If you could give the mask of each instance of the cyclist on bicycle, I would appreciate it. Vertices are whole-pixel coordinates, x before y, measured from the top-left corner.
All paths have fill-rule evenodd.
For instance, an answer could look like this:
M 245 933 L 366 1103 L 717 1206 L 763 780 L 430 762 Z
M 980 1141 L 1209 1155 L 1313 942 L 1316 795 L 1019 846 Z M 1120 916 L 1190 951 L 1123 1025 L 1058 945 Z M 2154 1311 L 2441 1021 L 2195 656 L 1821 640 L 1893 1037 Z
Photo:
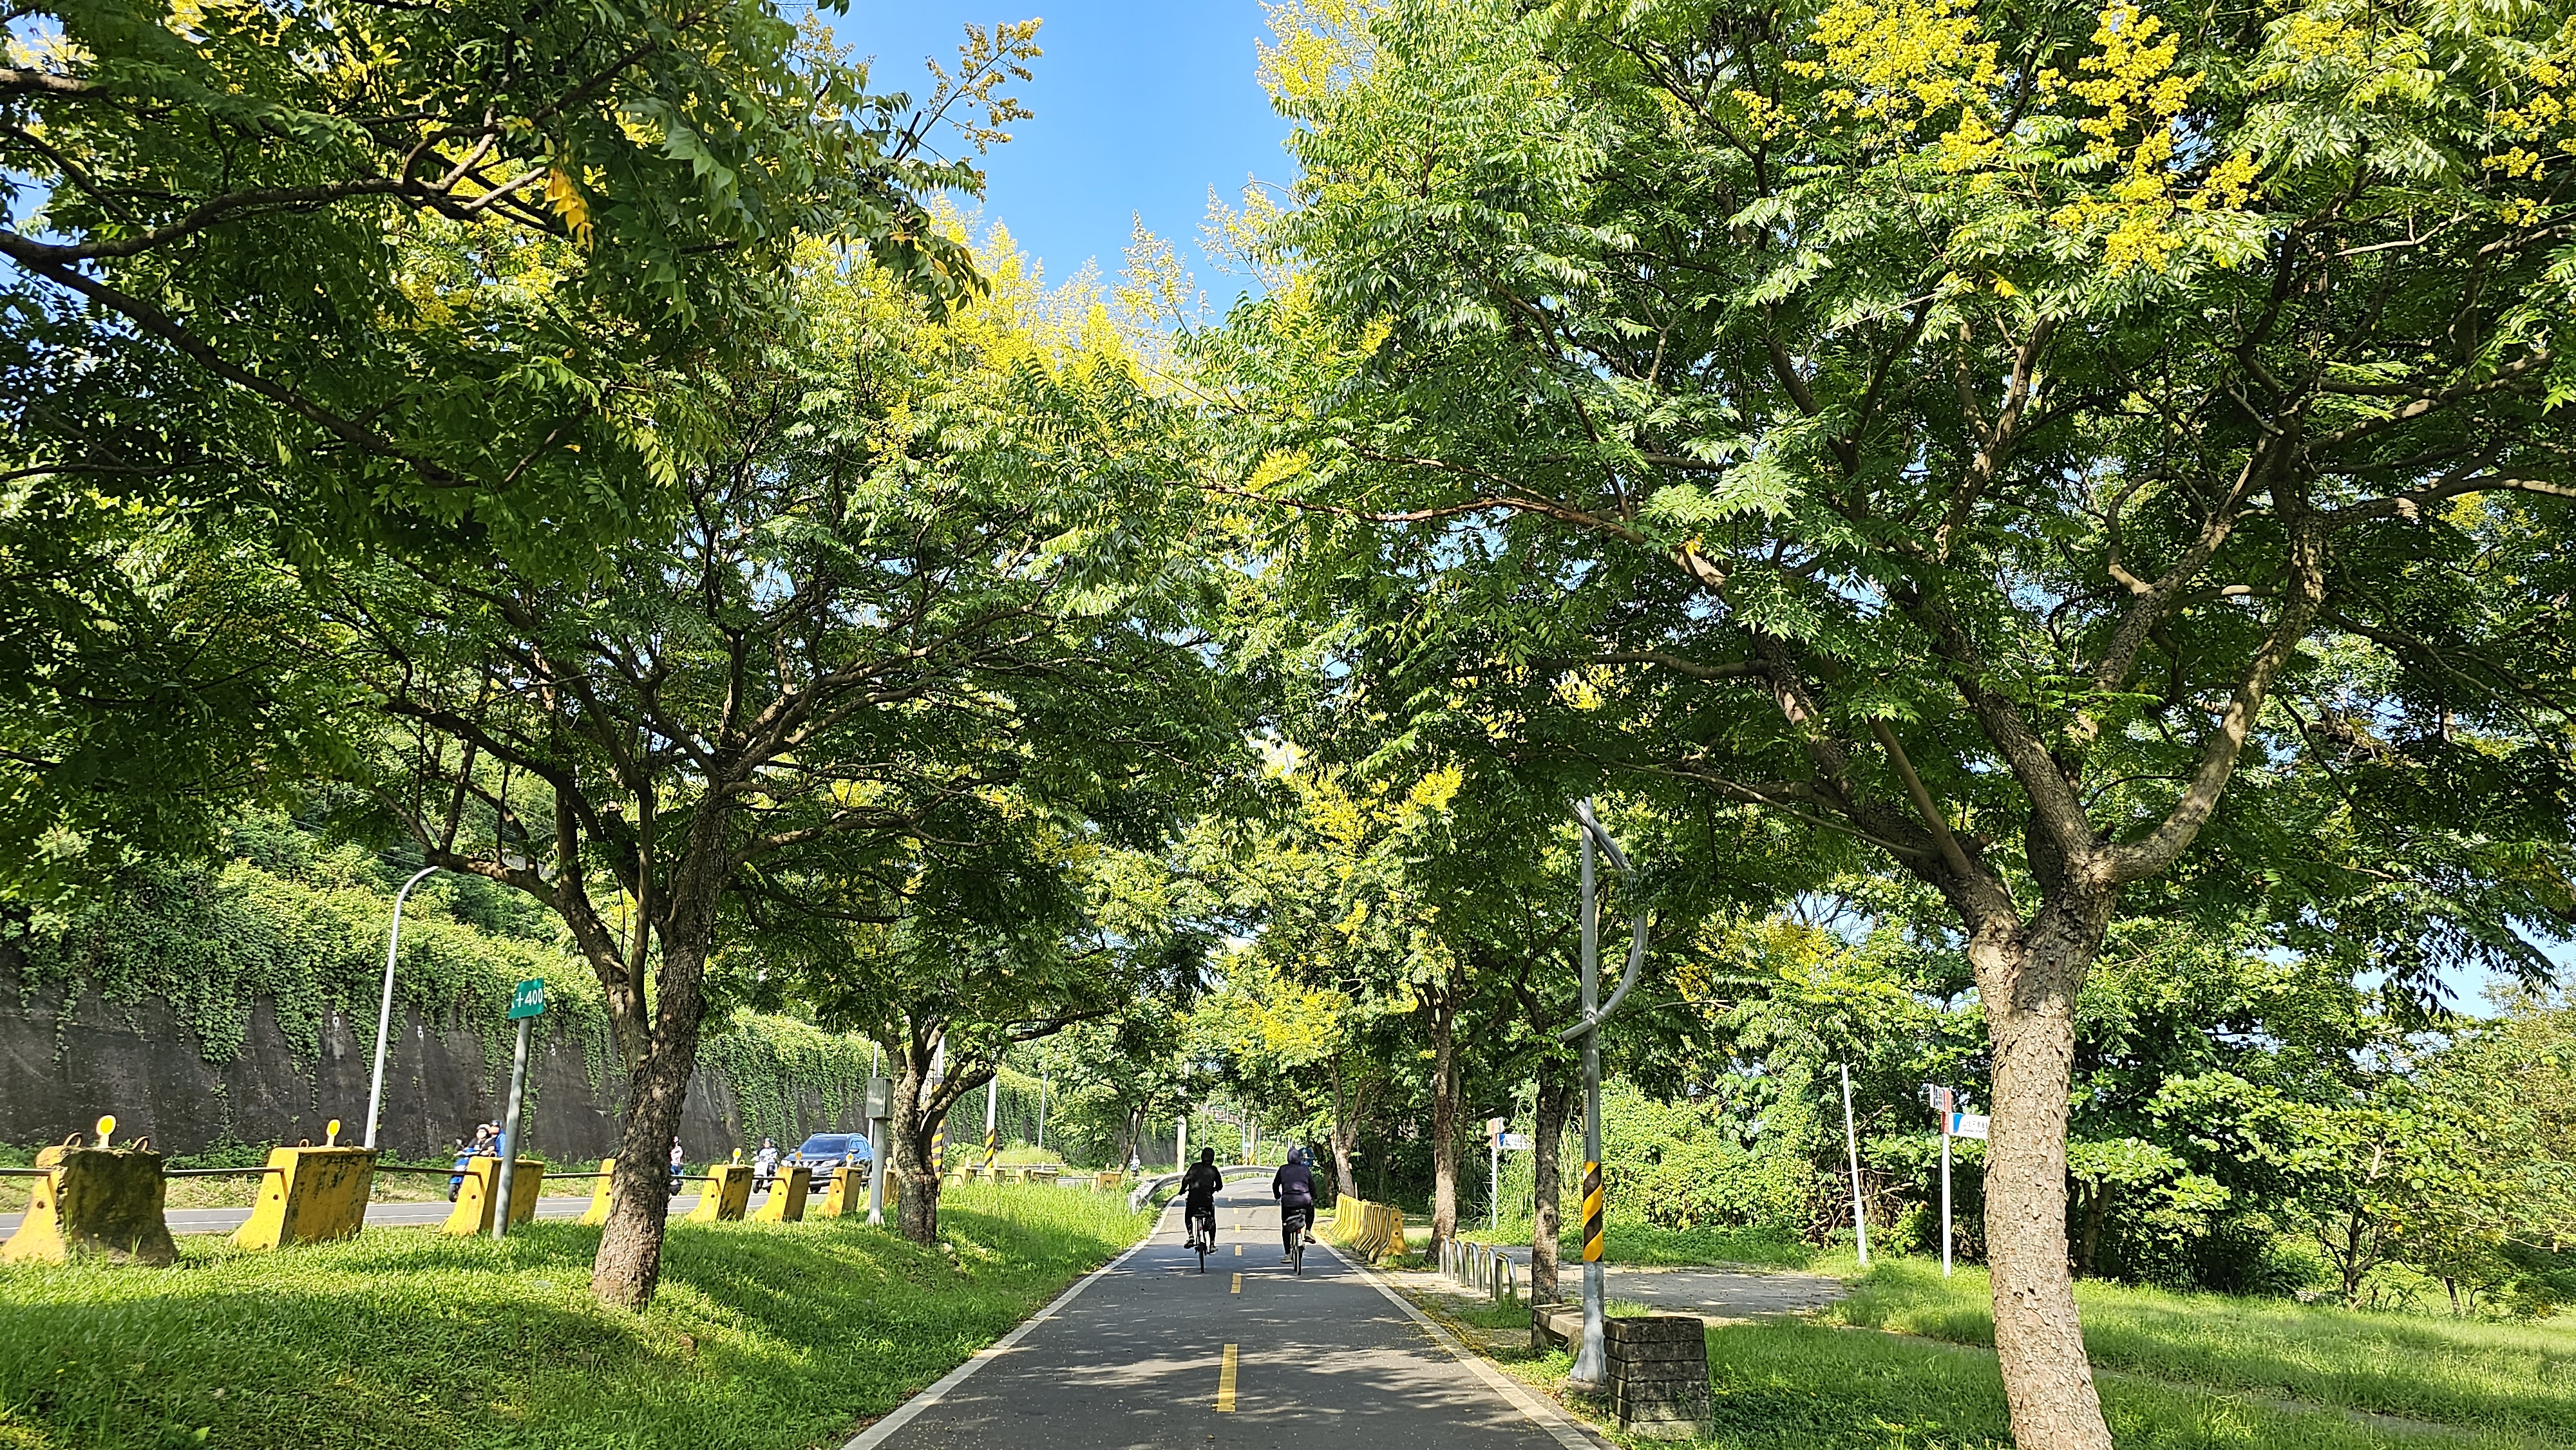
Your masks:
M 1221 1174 L 1217 1168 L 1213 1149 L 1203 1148 L 1197 1162 L 1187 1169 L 1180 1187 L 1185 1200 L 1185 1220 L 1192 1244 L 1206 1242 L 1212 1249 L 1216 1236 L 1215 1196 L 1222 1186 Z
M 1312 1220 L 1315 1204 L 1312 1174 L 1303 1148 L 1292 1148 L 1285 1165 L 1275 1173 L 1272 1186 L 1274 1197 L 1280 1206 L 1283 1238 L 1283 1263 L 1289 1262 L 1296 1246 Z

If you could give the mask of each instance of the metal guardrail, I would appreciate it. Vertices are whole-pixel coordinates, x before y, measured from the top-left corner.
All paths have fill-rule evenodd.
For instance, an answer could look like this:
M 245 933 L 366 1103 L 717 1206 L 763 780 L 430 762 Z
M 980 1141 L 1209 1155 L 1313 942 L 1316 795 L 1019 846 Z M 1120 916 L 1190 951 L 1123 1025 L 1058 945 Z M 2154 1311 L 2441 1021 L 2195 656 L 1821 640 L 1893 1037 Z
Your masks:
M 1496 1246 L 1452 1238 L 1443 1245 L 1440 1267 L 1442 1272 L 1462 1286 L 1477 1290 L 1488 1299 L 1500 1302 L 1519 1299 L 1518 1264 Z

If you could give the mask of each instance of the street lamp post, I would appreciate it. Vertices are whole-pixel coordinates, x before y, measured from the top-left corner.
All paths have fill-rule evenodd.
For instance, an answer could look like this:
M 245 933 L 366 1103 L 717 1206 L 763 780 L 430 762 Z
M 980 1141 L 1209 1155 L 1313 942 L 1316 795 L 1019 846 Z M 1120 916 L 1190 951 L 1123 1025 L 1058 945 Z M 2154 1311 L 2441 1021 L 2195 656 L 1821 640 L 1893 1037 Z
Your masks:
M 382 990 L 363 1146 L 373 1150 L 377 1142 L 384 1070 L 387 1053 L 401 915 L 404 902 L 412 888 L 439 868 L 425 865 L 399 889 L 394 902 Z
M 1575 803 L 1575 813 L 1583 831 L 1581 854 L 1581 1021 L 1558 1035 L 1560 1043 L 1581 1037 L 1585 1092 L 1585 1158 L 1582 1182 L 1582 1237 L 1583 1289 L 1581 1341 L 1567 1382 L 1578 1389 L 1597 1390 L 1606 1380 L 1605 1330 L 1604 1205 L 1601 1157 L 1600 1061 L 1598 1038 L 1599 1025 L 1615 1012 L 1634 985 L 1645 957 L 1650 919 L 1643 910 L 1633 919 L 1630 952 L 1620 981 L 1607 1003 L 1599 1002 L 1598 915 L 1595 857 L 1596 843 L 1625 881 L 1634 879 L 1631 863 L 1585 802 Z

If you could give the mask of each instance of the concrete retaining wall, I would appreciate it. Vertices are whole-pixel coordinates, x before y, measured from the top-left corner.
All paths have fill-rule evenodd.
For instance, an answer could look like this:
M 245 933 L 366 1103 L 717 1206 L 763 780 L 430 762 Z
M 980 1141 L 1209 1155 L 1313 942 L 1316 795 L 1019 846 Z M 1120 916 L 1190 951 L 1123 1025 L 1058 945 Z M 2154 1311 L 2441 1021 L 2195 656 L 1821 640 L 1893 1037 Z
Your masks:
M 322 1142 L 328 1119 L 343 1119 L 345 1143 L 362 1137 L 373 1043 L 371 1028 L 335 1011 L 325 1018 L 320 1057 L 299 1065 L 265 1000 L 256 1003 L 242 1052 L 228 1065 L 209 1064 L 166 1002 L 150 999 L 129 1008 L 85 995 L 65 1023 L 63 992 L 40 988 L 24 1000 L 14 956 L 0 948 L 0 1143 L 55 1143 L 111 1112 L 119 1119 L 118 1139 L 145 1135 L 164 1153 L 191 1153 L 222 1143 Z M 390 1045 L 380 1142 L 392 1157 L 417 1161 L 436 1157 L 480 1122 L 501 1117 L 510 1073 L 506 1038 L 490 1054 L 480 1034 L 453 1023 L 425 1021 L 415 1014 L 406 1019 Z M 604 1157 L 614 1152 L 623 1077 L 611 1066 L 594 1092 L 580 1047 L 539 1033 L 532 1047 L 530 1153 L 559 1162 Z M 691 1081 L 681 1130 L 689 1157 L 701 1161 L 758 1145 L 745 1139 L 735 1095 L 720 1074 L 701 1068 Z M 857 1126 L 824 1122 L 819 1099 L 796 1102 L 797 1133 Z

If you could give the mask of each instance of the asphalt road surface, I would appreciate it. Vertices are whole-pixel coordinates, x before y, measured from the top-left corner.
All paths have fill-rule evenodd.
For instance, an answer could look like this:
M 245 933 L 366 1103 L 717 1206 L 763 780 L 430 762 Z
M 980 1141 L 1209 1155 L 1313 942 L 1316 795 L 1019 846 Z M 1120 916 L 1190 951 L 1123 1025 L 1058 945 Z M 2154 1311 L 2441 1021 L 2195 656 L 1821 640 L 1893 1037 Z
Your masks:
M 1281 1261 L 1277 1213 L 1258 1180 L 1230 1187 L 1219 1199 L 1219 1246 L 1201 1274 L 1197 1255 L 1186 1246 L 1177 1206 L 1167 1211 L 1154 1237 L 961 1381 L 924 1394 L 935 1401 L 852 1442 L 863 1450 L 989 1450 L 996 1446 L 1041 1446 L 1048 1450 L 1172 1450 L 1176 1447 L 1292 1447 L 1296 1450 L 1555 1450 L 1598 1443 L 1564 1425 L 1544 1426 L 1434 1340 L 1411 1315 L 1327 1249 L 1311 1246 L 1299 1278 Z
M 1786 1270 L 1621 1265 L 1607 1265 L 1606 1291 L 1609 1298 L 1636 1301 L 1666 1312 L 1694 1314 L 1712 1322 L 1735 1322 L 1764 1316 L 1802 1314 L 1846 1298 L 1850 1287 L 1833 1276 Z M 1570 1259 L 1561 1264 L 1561 1288 L 1568 1299 L 1580 1297 L 1581 1263 Z M 1527 1245 L 1514 1245 L 1503 1250 L 1519 1268 L 1519 1283 L 1526 1294 L 1530 1257 Z
M 168 1209 L 164 1218 L 172 1234 L 230 1234 L 249 1219 L 249 1208 Z M 444 1222 L 453 1207 L 445 1201 L 369 1204 L 365 1218 L 369 1226 L 436 1226 Z M 577 1219 L 588 1209 L 591 1196 L 540 1196 L 533 1213 L 540 1219 Z M 699 1195 L 680 1195 L 671 1200 L 670 1213 L 684 1215 L 695 1207 Z M 0 1214 L 0 1239 L 16 1231 L 23 1214 Z

